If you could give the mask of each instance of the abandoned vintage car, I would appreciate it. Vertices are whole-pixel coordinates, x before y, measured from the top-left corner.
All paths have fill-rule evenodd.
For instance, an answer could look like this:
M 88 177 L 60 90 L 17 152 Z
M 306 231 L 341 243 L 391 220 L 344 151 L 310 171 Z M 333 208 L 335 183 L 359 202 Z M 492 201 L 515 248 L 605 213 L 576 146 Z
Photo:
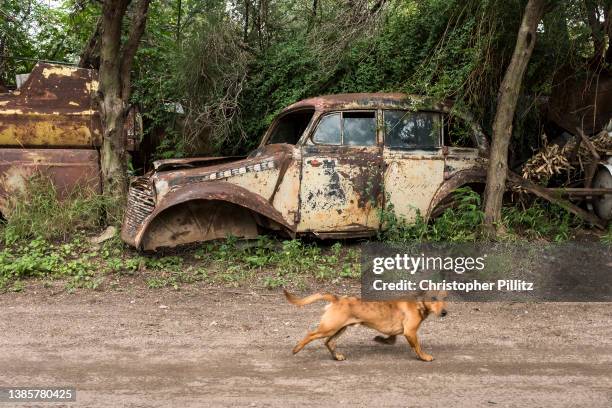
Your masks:
M 379 209 L 392 206 L 396 214 L 410 221 L 419 213 L 431 217 L 453 190 L 465 185 L 482 185 L 485 180 L 488 144 L 480 128 L 466 117 L 449 113 L 449 104 L 428 104 L 421 98 L 400 94 L 350 94 L 316 97 L 295 103 L 279 114 L 264 135 L 258 148 L 245 158 L 225 157 L 160 160 L 154 163 L 154 171 L 132 180 L 122 231 L 122 240 L 136 247 L 147 250 L 232 236 L 248 238 L 255 237 L 261 230 L 274 230 L 293 236 L 309 234 L 322 238 L 362 237 L 374 235 L 382 227 Z

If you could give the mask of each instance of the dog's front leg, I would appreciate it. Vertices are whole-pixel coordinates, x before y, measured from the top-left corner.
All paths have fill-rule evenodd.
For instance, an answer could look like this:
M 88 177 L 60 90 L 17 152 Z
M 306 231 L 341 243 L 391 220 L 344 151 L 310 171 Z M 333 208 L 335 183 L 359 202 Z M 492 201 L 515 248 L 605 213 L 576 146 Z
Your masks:
M 419 359 L 423 361 L 429 362 L 433 360 L 432 356 L 422 351 L 421 347 L 418 340 L 417 333 L 417 329 L 409 329 L 404 331 L 404 335 L 412 348 L 415 352 Z

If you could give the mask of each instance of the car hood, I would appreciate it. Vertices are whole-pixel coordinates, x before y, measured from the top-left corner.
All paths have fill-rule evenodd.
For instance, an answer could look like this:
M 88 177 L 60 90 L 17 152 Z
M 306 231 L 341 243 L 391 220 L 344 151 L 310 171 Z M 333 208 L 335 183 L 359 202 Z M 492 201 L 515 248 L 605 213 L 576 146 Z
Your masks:
M 294 146 L 283 144 L 265 146 L 254 151 L 247 157 L 235 156 L 161 160 L 154 163 L 155 169 L 152 173 L 152 178 L 158 194 L 163 194 L 172 189 L 188 184 L 211 181 L 223 181 L 235 176 L 246 172 L 267 170 L 281 167 L 294 156 Z
M 153 166 L 156 171 L 163 171 L 199 167 L 228 162 L 240 160 L 245 158 L 245 156 L 222 156 L 220 157 L 203 157 L 181 158 L 159 160 L 153 161 Z

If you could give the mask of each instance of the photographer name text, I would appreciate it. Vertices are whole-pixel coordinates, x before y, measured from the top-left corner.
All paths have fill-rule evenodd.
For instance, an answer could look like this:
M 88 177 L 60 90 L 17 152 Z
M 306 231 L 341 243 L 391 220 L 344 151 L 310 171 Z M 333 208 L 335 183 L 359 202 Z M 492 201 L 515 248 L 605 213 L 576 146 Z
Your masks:
M 445 280 L 439 281 L 425 280 L 415 281 L 403 279 L 395 282 L 386 282 L 380 279 L 372 281 L 372 288 L 376 291 L 414 291 L 418 290 L 429 291 L 439 291 L 443 290 L 450 291 L 459 291 L 467 293 L 477 291 L 533 291 L 533 283 L 522 280 L 512 280 L 482 281 L 474 280 L 465 282 L 463 281 L 449 281 Z

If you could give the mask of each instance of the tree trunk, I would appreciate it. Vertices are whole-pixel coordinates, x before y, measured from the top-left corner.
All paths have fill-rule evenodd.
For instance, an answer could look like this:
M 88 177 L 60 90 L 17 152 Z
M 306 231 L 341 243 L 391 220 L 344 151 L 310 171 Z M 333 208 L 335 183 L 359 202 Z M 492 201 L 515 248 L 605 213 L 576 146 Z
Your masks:
M 604 26 L 606 34 L 608 38 L 608 45 L 605 57 L 606 62 L 612 63 L 612 4 L 610 4 L 608 9 L 605 11 L 604 18 Z
M 485 192 L 485 206 L 484 231 L 490 238 L 497 235 L 501 219 L 501 211 L 507 176 L 508 166 L 508 148 L 512 134 L 513 120 L 523 78 L 535 44 L 537 28 L 543 14 L 545 0 L 528 0 L 519 30 L 515 48 L 513 55 L 504 77 L 499 91 L 497 108 L 493 126 L 492 145 L 491 145 Z
M 103 189 L 103 194 L 112 200 L 111 208 L 107 209 L 108 218 L 117 218 L 118 214 L 114 209 L 121 207 L 122 202 L 127 192 L 125 142 L 122 138 L 125 106 L 121 93 L 122 86 L 120 67 L 121 33 L 122 22 L 128 6 L 128 0 L 105 0 L 103 4 L 102 17 L 102 32 L 100 44 L 100 52 L 99 89 L 101 96 L 100 107 L 103 125 L 103 139 L 101 152 L 101 165 Z
M 604 55 L 605 47 L 604 28 L 600 18 L 601 18 L 598 1 L 594 0 L 585 0 L 585 6 L 587 14 L 587 19 L 591 32 L 591 36 L 594 47 L 593 59 L 599 62 Z
M 122 25 L 130 0 L 104 0 L 101 20 L 99 87 L 99 106 L 101 114 L 103 129 L 103 138 L 101 152 L 101 166 L 103 189 L 103 194 L 110 199 L 110 204 L 107 208 L 108 222 L 114 222 L 120 219 L 125 198 L 127 194 L 127 167 L 126 140 L 123 130 L 128 107 L 128 103 L 131 89 L 130 78 L 131 69 L 140 39 L 143 34 L 150 0 L 140 0 L 135 4 L 131 24 L 131 30 L 125 43 L 121 45 Z

